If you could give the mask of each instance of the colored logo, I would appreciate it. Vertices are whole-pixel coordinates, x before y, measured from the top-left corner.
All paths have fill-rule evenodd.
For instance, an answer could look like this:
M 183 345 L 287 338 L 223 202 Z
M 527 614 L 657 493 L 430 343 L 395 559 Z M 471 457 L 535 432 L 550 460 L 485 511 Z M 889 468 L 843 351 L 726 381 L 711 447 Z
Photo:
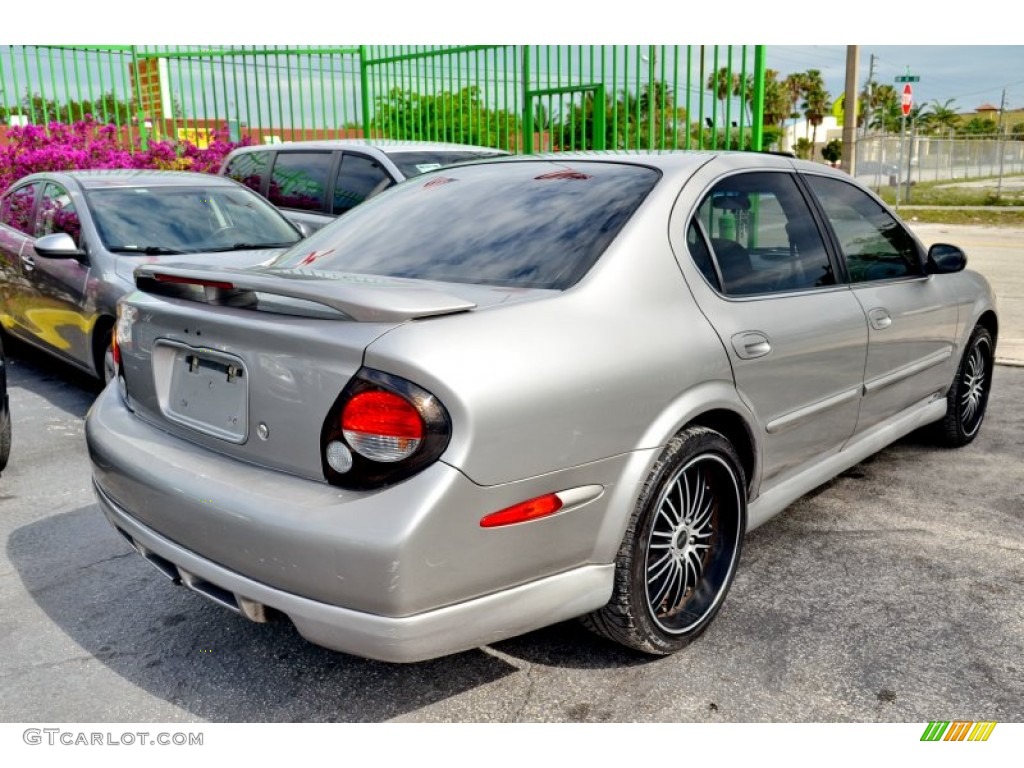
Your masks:
M 997 723 L 996 721 L 983 721 L 979 722 L 969 721 L 931 721 L 927 726 L 920 740 L 925 741 L 987 741 Z

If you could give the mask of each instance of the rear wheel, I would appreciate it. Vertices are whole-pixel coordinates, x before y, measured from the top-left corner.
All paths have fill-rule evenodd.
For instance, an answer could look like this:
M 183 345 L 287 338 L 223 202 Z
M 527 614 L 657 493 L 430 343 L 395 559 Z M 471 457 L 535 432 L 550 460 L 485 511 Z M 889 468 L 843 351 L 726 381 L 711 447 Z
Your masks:
M 116 373 L 114 364 L 112 342 L 113 322 L 109 326 L 99 328 L 94 339 L 94 347 L 93 351 L 96 374 L 104 385 L 110 382 Z
M 731 443 L 721 433 L 702 427 L 691 427 L 672 439 L 650 474 L 641 493 L 616 560 L 615 584 L 612 598 L 606 606 L 583 618 L 584 624 L 597 633 L 632 648 L 656 655 L 670 654 L 686 646 L 706 629 L 721 607 L 736 571 L 746 524 L 745 482 L 741 462 Z
M 985 327 L 977 325 L 972 333 L 952 385 L 947 395 L 947 412 L 943 420 L 936 425 L 938 441 L 946 446 L 959 447 L 970 443 L 979 432 L 987 407 L 994 366 L 994 346 L 991 334 Z

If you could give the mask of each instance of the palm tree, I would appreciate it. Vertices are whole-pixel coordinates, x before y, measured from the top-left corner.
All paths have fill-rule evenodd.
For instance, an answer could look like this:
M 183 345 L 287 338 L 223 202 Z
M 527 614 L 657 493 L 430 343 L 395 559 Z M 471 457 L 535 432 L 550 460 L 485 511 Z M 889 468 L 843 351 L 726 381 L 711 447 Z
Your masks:
M 802 108 L 805 117 L 812 128 L 811 144 L 816 145 L 816 135 L 817 129 L 822 123 L 825 116 L 831 108 L 831 95 L 825 90 L 823 76 L 819 70 L 811 69 L 805 73 Z
M 748 120 L 752 120 L 752 106 L 754 94 L 754 75 L 748 74 L 744 80 L 741 74 L 737 73 L 733 75 L 732 95 L 740 99 L 742 107 L 746 113 Z
M 771 69 L 765 69 L 764 117 L 764 125 L 783 127 L 786 119 L 790 116 L 791 108 L 785 84 L 778 81 L 778 72 Z
M 953 131 L 960 123 L 960 116 L 954 107 L 956 100 L 950 99 L 941 104 L 936 100 L 932 102 L 931 123 L 931 127 L 934 133 L 941 135 L 947 134 Z
M 718 70 L 709 75 L 706 85 L 707 89 L 715 94 L 715 98 L 721 103 L 723 115 L 725 111 L 725 102 L 734 90 L 734 84 L 728 68 L 722 67 Z
M 893 85 L 881 85 L 871 80 L 860 94 L 870 116 L 867 127 L 873 130 L 879 130 L 885 132 L 891 132 L 898 129 L 900 109 L 900 99 Z
M 796 107 L 799 102 L 804 91 L 805 76 L 804 73 L 792 73 L 787 76 L 782 85 L 788 101 L 788 117 L 795 118 L 799 117 Z

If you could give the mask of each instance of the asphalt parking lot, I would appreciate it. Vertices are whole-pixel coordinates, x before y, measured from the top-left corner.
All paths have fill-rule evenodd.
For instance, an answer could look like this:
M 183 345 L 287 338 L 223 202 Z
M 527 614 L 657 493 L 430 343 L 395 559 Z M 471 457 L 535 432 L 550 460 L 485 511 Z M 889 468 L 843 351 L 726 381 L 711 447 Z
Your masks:
M 956 719 L 1024 722 L 1024 409 L 1024 318 L 1022 232 L 920 225 L 924 240 L 963 243 L 972 264 L 994 280 L 1004 318 L 992 398 L 979 439 L 960 451 L 936 449 L 915 433 L 813 492 L 747 538 L 737 579 L 718 619 L 698 642 L 674 657 L 656 659 L 627 652 L 569 622 L 477 650 L 417 665 L 396 666 L 346 656 L 309 645 L 287 624 L 255 625 L 169 583 L 132 551 L 105 522 L 92 496 L 81 423 L 97 389 L 89 380 L 21 346 L 10 349 L 9 382 L 15 433 L 12 461 L 0 480 L 0 722 L 580 722 L 921 722 Z

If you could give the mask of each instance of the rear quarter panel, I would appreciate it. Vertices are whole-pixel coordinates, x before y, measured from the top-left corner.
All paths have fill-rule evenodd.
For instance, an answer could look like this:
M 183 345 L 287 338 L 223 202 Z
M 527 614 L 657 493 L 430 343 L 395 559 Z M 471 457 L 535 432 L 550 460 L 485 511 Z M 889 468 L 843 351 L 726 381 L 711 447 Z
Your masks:
M 410 379 L 437 395 L 450 411 L 454 437 L 442 458 L 482 485 L 499 484 L 664 444 L 688 414 L 675 412 L 687 392 L 714 381 L 723 386 L 724 397 L 736 400 L 730 368 L 718 338 L 695 306 L 668 244 L 664 208 L 639 212 L 582 282 L 559 295 L 409 323 L 383 336 L 367 349 L 366 364 Z

